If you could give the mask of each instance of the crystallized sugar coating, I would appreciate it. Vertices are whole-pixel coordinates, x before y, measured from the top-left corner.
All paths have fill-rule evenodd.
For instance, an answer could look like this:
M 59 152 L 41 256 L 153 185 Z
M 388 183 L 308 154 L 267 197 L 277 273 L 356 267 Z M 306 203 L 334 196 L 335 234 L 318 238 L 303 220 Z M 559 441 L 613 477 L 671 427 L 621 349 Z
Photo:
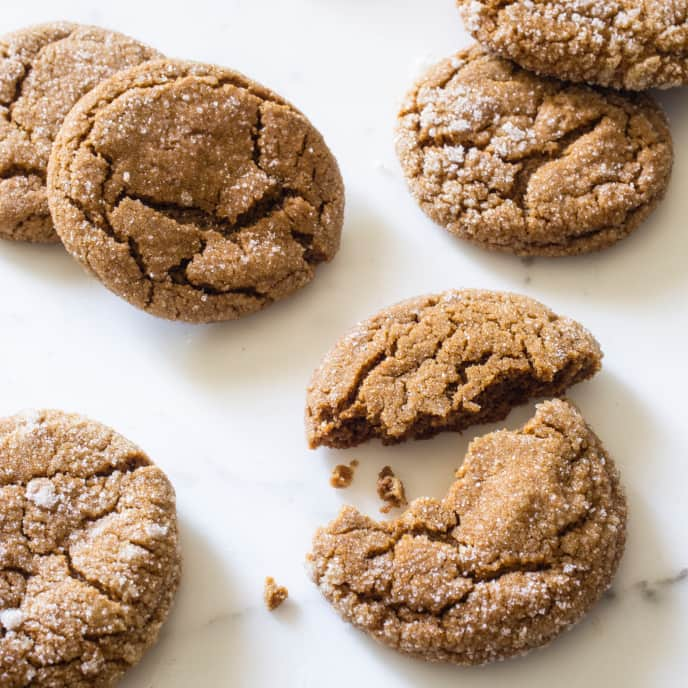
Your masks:
M 664 114 L 650 96 L 621 94 L 539 77 L 475 47 L 437 64 L 408 94 L 398 118 L 397 151 L 410 188 L 423 210 L 436 222 L 458 236 L 487 248 L 525 255 L 571 255 L 604 248 L 626 236 L 648 216 L 666 192 L 673 161 L 672 140 Z
M 153 645 L 171 606 L 180 573 L 174 490 L 163 473 L 135 446 L 106 427 L 82 417 L 55 411 L 35 411 L 0 420 L 0 684 L 1 688 L 109 687 Z
M 337 164 L 322 138 L 304 116 L 278 96 L 231 70 L 207 65 L 160 60 L 121 73 L 97 87 L 70 113 L 54 146 L 49 165 L 49 200 L 56 228 L 67 249 L 108 288 L 136 306 L 161 317 L 197 322 L 233 319 L 255 311 L 295 291 L 313 278 L 317 264 L 332 259 L 338 248 L 343 220 L 344 190 Z
M 344 508 L 336 520 L 315 534 L 312 553 L 308 557 L 312 577 L 327 599 L 343 617 L 378 640 L 402 652 L 431 661 L 479 664 L 518 655 L 545 644 L 581 618 L 609 586 L 622 554 L 625 540 L 626 506 L 615 466 L 578 411 L 567 402 L 555 400 L 540 405 L 534 418 L 520 431 L 499 431 L 474 440 L 445 500 L 417 499 L 396 522 L 378 523 L 350 507 Z
M 95 27 L 64 23 L 56 23 L 27 28 L 0 38 L 0 238 L 44 242 L 59 242 L 51 222 L 45 188 L 46 169 L 52 143 L 66 115 L 80 98 L 102 80 L 121 70 L 161 56 L 157 52 L 123 35 Z
M 315 373 L 307 392 L 306 429 L 310 446 L 350 447 L 376 436 L 389 444 L 412 438 L 429 437 L 445 430 L 460 431 L 471 425 L 504 419 L 512 407 L 537 396 L 556 396 L 572 385 L 593 376 L 599 369 L 602 356 L 598 343 L 579 323 L 557 315 L 533 299 L 513 294 L 476 290 L 463 290 L 416 298 L 386 309 L 357 326 L 333 347 Z
M 585 82 L 631 90 L 643 90 L 655 87 L 665 88 L 688 83 L 688 2 L 684 0 L 457 0 L 467 28 L 478 41 L 504 57 L 512 59 L 526 69 L 576 82 Z

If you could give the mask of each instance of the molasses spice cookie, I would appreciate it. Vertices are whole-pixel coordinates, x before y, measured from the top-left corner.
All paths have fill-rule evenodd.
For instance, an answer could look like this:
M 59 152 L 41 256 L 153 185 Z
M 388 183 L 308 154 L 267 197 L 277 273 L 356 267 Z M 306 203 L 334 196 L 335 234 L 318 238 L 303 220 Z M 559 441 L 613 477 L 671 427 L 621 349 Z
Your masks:
M 504 419 L 513 407 L 533 397 L 558 395 L 574 384 L 593 376 L 600 368 L 602 356 L 598 343 L 584 327 L 569 318 L 561 317 L 533 299 L 514 294 L 475 290 L 461 290 L 411 299 L 384 310 L 356 326 L 333 347 L 314 374 L 307 393 L 306 430 L 310 447 L 346 448 L 376 437 L 387 445 L 413 438 L 428 438 L 442 431 L 460 431 L 472 425 Z
M 81 100 L 67 118 L 53 148 L 48 173 L 49 201 L 56 228 L 67 249 L 108 288 L 134 305 L 160 317 L 196 322 L 228 320 L 253 312 L 297 290 L 312 279 L 317 265 L 334 257 L 339 245 L 343 219 L 344 191 L 337 163 L 319 134 L 306 118 L 280 97 L 235 72 L 215 66 L 171 61 L 157 61 L 123 72 L 106 81 Z
M 378 640 L 399 651 L 427 660 L 473 665 L 515 656 L 546 644 L 583 617 L 610 584 L 625 547 L 626 503 L 614 464 L 578 411 L 567 402 L 556 400 L 539 405 L 536 415 L 521 430 L 496 432 L 474 440 L 445 500 L 419 499 L 396 521 L 378 523 L 347 506 L 330 525 L 316 532 L 309 560 L 313 578 L 326 598 L 345 619 Z
M 107 688 L 114 685 L 128 668 L 136 664 L 155 641 L 168 614 L 179 581 L 180 567 L 174 490 L 165 475 L 137 447 L 108 428 L 80 416 L 54 411 L 31 411 L 0 421 L 0 668 L 0 685 L 4 688 Z
M 102 80 L 121 70 L 161 56 L 157 52 L 121 34 L 95 27 L 64 23 L 56 23 L 27 28 L 0 38 L 0 238 L 44 242 L 58 242 L 50 217 L 45 187 L 46 170 L 52 143 L 66 115 L 80 98 Z
M 478 41 L 504 57 L 512 59 L 526 69 L 568 80 L 632 90 L 678 86 L 688 82 L 688 2 L 682 0 L 457 0 L 466 26 Z
M 407 97 L 399 116 L 397 151 L 411 190 L 424 211 L 436 222 L 459 236 L 487 248 L 525 255 L 571 255 L 604 248 L 627 236 L 649 215 L 665 193 L 673 164 L 672 140 L 665 116 L 650 96 L 622 94 L 537 76 L 475 47 L 438 64 L 416 84 Z

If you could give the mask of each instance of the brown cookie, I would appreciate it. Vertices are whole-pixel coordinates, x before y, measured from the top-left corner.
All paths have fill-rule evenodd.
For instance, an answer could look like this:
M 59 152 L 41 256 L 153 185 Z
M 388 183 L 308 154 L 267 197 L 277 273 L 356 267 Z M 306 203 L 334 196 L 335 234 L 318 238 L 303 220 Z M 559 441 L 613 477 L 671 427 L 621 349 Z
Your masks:
M 69 251 L 108 288 L 136 306 L 161 317 L 197 322 L 229 320 L 251 313 L 297 290 L 313 278 L 317 264 L 332 259 L 338 249 L 343 220 L 344 190 L 337 163 L 318 132 L 303 115 L 277 95 L 233 71 L 215 66 L 160 60 L 118 74 L 89 93 L 69 114 L 53 148 L 48 173 L 49 201 L 58 234 Z
M 306 431 L 311 449 L 322 445 L 338 448 L 350 447 L 377 436 L 387 445 L 413 438 L 427 438 L 445 430 L 460 431 L 475 424 L 505 419 L 511 408 L 537 396 L 557 396 L 572 385 L 593 376 L 600 368 L 602 354 L 596 340 L 579 323 L 559 316 L 532 299 L 514 294 L 476 290 L 463 290 L 416 298 L 386 309 L 358 325 L 333 347 L 315 373 L 307 392 Z
M 423 210 L 436 222 L 462 238 L 487 248 L 523 255 L 573 255 L 604 248 L 627 236 L 649 215 L 667 190 L 673 159 L 671 135 L 663 112 L 649 96 L 624 94 L 565 83 L 537 76 L 475 47 L 440 63 L 420 80 L 407 97 L 399 116 L 397 151 L 410 188 Z
M 52 143 L 66 115 L 80 98 L 102 80 L 121 70 L 161 56 L 157 52 L 124 35 L 95 27 L 64 23 L 54 23 L 27 28 L 0 38 L 0 238 L 42 242 L 59 242 L 51 221 L 45 189 L 46 170 Z
M 625 539 L 626 505 L 615 466 L 578 411 L 567 402 L 556 400 L 540 405 L 534 418 L 520 431 L 499 431 L 474 440 L 447 496 L 442 502 L 427 498 L 416 500 L 398 520 L 380 524 L 347 506 L 332 524 L 316 532 L 309 560 L 313 578 L 327 599 L 343 617 L 378 640 L 398 650 L 426 660 L 480 664 L 521 654 L 543 645 L 581 619 L 610 584 L 623 551 Z
M 688 5 L 685 1 L 649 0 L 545 0 L 457 0 L 467 28 L 478 41 L 504 57 L 512 59 L 526 69 L 562 79 L 632 90 L 673 87 L 688 83 Z
M 56 411 L 35 411 L 0 420 L 0 649 L 0 684 L 3 688 L 112 687 L 129 667 L 133 666 L 155 641 L 171 606 L 180 575 L 180 564 L 174 491 L 165 475 L 134 445 L 105 426 L 73 414 Z

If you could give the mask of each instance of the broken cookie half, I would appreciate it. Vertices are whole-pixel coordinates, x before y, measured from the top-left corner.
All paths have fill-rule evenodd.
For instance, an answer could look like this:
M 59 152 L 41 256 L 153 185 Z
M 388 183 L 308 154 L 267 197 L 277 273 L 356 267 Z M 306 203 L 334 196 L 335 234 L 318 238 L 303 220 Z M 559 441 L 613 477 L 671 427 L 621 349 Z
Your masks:
M 316 532 L 309 560 L 312 577 L 327 599 L 343 617 L 378 640 L 402 652 L 428 660 L 470 665 L 511 657 L 541 646 L 581 619 L 610 584 L 622 554 L 625 540 L 626 504 L 614 464 L 577 409 L 566 401 L 552 400 L 538 406 L 536 415 L 519 431 L 499 431 L 474 440 L 446 498 L 442 502 L 427 498 L 417 499 L 397 521 L 379 523 L 346 506 L 334 522 Z
M 600 369 L 602 353 L 594 337 L 577 322 L 557 315 L 535 300 L 515 294 L 468 289 L 415 298 L 389 308 L 356 326 L 329 352 L 314 375 L 307 393 L 306 432 L 310 447 L 349 448 L 376 437 L 387 445 L 413 438 L 427 438 L 446 430 L 460 431 L 472 425 L 502 420 L 513 407 L 537 396 L 558 396 L 572 385 L 593 376 Z

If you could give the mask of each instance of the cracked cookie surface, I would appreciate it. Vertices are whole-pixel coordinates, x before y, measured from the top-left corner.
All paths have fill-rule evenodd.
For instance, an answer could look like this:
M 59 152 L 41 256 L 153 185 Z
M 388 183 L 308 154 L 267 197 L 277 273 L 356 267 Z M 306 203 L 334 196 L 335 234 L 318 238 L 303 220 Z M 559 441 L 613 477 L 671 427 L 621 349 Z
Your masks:
M 137 447 L 105 426 L 73 414 L 56 411 L 30 411 L 0 421 L 0 669 L 0 684 L 5 688 L 45 687 L 102 688 L 113 686 L 127 669 L 138 662 L 144 653 L 155 641 L 172 603 L 181 572 L 174 490 L 165 475 Z
M 80 98 L 102 80 L 121 70 L 161 56 L 155 51 L 124 35 L 96 27 L 65 23 L 56 23 L 27 28 L 0 38 L 0 238 L 40 242 L 59 242 L 50 217 L 45 185 L 47 165 L 52 144 L 66 115 Z
M 118 74 L 89 93 L 68 116 L 54 146 L 49 165 L 49 199 L 58 234 L 69 251 L 108 288 L 136 306 L 158 316 L 194 322 L 229 320 L 251 313 L 299 289 L 313 278 L 317 264 L 332 259 L 338 249 L 343 219 L 344 190 L 337 164 L 322 138 L 304 116 L 278 96 L 233 71 L 215 66 L 160 60 Z
M 400 651 L 428 660 L 472 665 L 508 658 L 544 645 L 580 619 L 608 587 L 622 555 L 625 539 L 626 503 L 613 462 L 577 410 L 565 401 L 555 400 L 539 405 L 535 416 L 520 431 L 499 431 L 474 440 L 445 500 L 419 499 L 396 521 L 379 523 L 346 506 L 335 521 L 315 534 L 309 561 L 312 577 L 330 603 L 347 620 L 380 641 Z
M 467 28 L 478 41 L 504 57 L 512 59 L 526 69 L 575 82 L 585 82 L 622 89 L 637 90 L 673 87 L 688 83 L 688 2 L 684 0 L 521 0 L 458 0 L 460 11 Z
M 628 235 L 647 217 L 666 193 L 673 162 L 672 140 L 664 113 L 650 96 L 617 93 L 536 76 L 503 59 L 489 55 L 476 46 L 436 65 L 415 86 L 402 105 L 397 128 L 397 151 L 411 191 L 426 214 L 454 234 L 486 248 L 524 255 L 562 256 L 583 253 L 607 247 Z
M 326 356 L 313 377 L 307 393 L 306 428 L 309 446 L 350 447 L 377 436 L 387 445 L 413 438 L 430 437 L 444 430 L 461 431 L 469 426 L 504 419 L 513 407 L 537 396 L 556 396 L 574 384 L 593 376 L 600 368 L 602 355 L 598 343 L 587 330 L 569 318 L 561 317 L 533 299 L 514 294 L 468 289 L 415 298 L 384 310 L 353 328 Z

